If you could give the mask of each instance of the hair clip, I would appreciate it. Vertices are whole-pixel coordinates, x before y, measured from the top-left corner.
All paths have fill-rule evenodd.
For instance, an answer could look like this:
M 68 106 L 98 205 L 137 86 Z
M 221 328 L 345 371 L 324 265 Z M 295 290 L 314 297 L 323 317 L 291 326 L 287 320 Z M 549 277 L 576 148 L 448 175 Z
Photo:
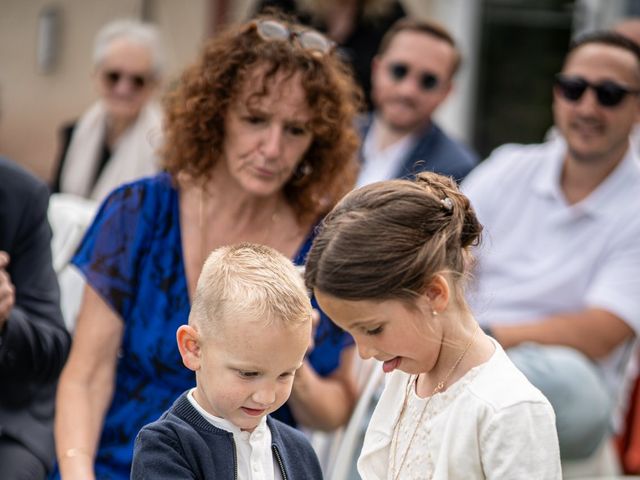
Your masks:
M 448 197 L 443 198 L 445 199 L 440 200 L 441 205 L 449 212 L 451 212 L 453 208 L 453 201 Z

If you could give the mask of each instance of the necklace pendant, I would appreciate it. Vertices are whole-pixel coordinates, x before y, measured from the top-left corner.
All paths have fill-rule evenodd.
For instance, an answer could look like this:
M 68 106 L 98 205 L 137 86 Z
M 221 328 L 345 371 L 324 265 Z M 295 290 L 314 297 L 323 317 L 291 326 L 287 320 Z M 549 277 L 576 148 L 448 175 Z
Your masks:
M 440 381 L 437 385 L 435 389 L 434 388 L 434 393 L 436 393 L 440 391 L 444 388 L 444 381 Z

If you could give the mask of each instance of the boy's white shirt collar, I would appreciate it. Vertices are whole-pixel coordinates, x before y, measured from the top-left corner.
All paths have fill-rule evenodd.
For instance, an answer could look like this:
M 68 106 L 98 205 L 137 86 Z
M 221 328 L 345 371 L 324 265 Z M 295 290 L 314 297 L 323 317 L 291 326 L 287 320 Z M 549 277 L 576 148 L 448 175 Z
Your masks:
M 192 388 L 187 394 L 187 398 L 194 408 L 210 423 L 216 427 L 232 433 L 236 446 L 239 480 L 282 480 L 279 466 L 273 456 L 271 448 L 272 441 L 271 432 L 267 424 L 266 416 L 262 417 L 253 432 L 244 431 L 226 419 L 212 415 L 199 405 L 193 394 L 196 388 Z
M 196 389 L 194 386 L 188 393 L 187 398 L 193 406 L 208 422 L 217 427 L 224 430 L 237 435 L 241 434 L 249 438 L 251 434 L 257 431 L 264 431 L 265 427 L 268 430 L 266 423 L 266 416 L 262 417 L 253 432 L 242 431 L 241 429 L 231 422 L 223 418 L 212 415 L 201 406 L 199 404 L 195 398 L 194 393 Z

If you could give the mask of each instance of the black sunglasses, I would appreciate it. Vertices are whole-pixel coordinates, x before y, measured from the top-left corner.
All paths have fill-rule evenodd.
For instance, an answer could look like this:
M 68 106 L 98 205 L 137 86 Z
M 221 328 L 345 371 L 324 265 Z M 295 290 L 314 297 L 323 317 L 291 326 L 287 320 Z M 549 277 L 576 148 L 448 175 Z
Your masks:
M 391 77 L 395 82 L 400 82 L 409 74 L 410 68 L 407 64 L 401 63 L 392 63 L 388 65 L 388 70 Z M 439 83 L 439 79 L 435 74 L 428 72 L 421 72 L 419 78 L 419 85 L 422 91 L 429 91 L 435 89 Z
M 337 44 L 322 34 L 312 29 L 293 29 L 283 23 L 273 20 L 256 20 L 251 24 L 262 39 L 267 41 L 272 40 L 289 41 L 304 49 L 325 54 L 329 54 Z
M 598 103 L 604 107 L 614 107 L 621 103 L 627 95 L 632 94 L 637 95 L 640 91 L 636 89 L 631 89 L 608 80 L 597 84 L 591 83 L 581 77 L 575 76 L 568 76 L 561 74 L 556 74 L 554 83 L 558 91 L 564 99 L 573 102 L 577 102 L 582 96 L 588 87 L 595 92 Z
M 103 77 L 105 82 L 109 88 L 114 88 L 119 82 L 124 80 L 128 80 L 133 89 L 137 91 L 142 90 L 147 84 L 149 79 L 148 76 L 139 74 L 128 74 L 118 70 L 104 71 Z

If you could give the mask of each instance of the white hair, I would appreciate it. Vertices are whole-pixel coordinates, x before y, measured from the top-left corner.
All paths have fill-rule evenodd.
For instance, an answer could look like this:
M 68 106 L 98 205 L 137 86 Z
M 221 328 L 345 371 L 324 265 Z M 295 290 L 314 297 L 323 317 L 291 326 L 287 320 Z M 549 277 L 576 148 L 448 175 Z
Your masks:
M 107 55 L 107 51 L 111 44 L 114 40 L 123 39 L 135 44 L 145 47 L 149 52 L 152 58 L 153 72 L 154 76 L 160 76 L 164 68 L 164 55 L 158 29 L 153 25 L 148 23 L 144 23 L 134 19 L 120 19 L 109 23 L 102 27 L 97 34 L 94 42 L 93 59 L 94 66 L 100 65 Z

